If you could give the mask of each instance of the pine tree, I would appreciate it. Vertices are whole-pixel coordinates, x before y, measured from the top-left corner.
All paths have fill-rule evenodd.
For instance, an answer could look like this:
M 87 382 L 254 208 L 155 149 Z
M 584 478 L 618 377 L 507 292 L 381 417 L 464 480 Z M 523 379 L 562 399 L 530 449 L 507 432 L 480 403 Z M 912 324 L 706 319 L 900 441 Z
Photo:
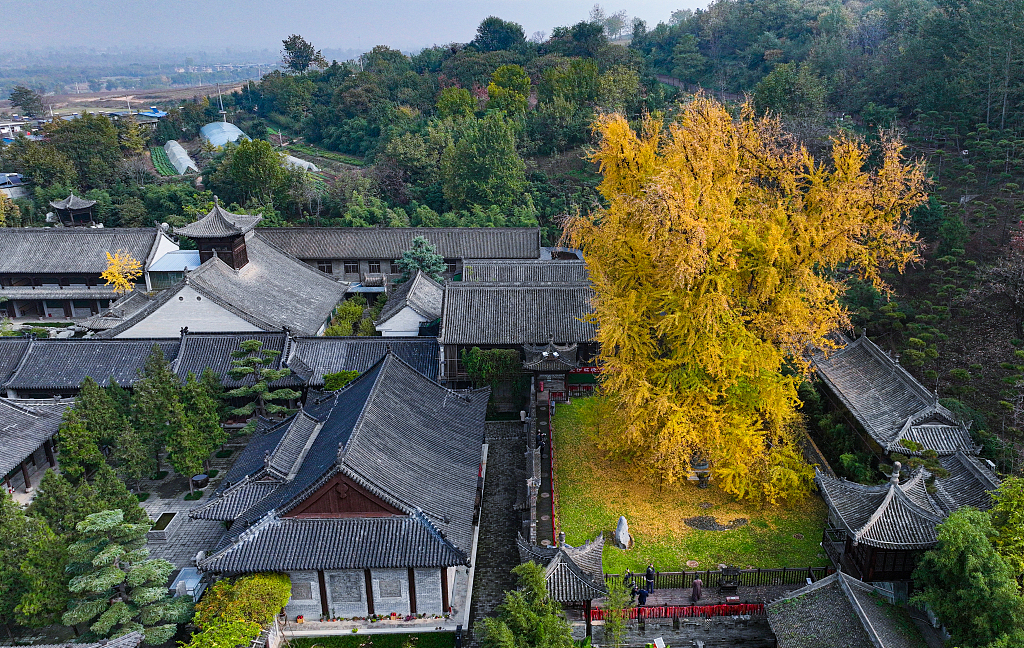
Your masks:
M 134 396 L 132 400 L 134 424 L 144 443 L 154 458 L 158 471 L 160 466 L 159 456 L 171 428 L 171 416 L 175 403 L 180 402 L 180 381 L 171 369 L 159 345 L 154 345 L 152 353 L 145 363 L 141 378 L 134 384 Z
M 193 423 L 193 419 L 185 414 L 184 409 L 181 403 L 176 403 L 171 415 L 174 423 L 168 435 L 166 441 L 169 461 L 177 473 L 185 477 L 189 482 L 190 493 L 194 493 L 192 477 L 202 471 L 203 462 L 209 455 L 209 448 L 205 438 L 201 437 Z
M 97 472 L 92 483 L 93 489 L 96 494 L 96 503 L 90 513 L 94 513 L 101 510 L 120 509 L 126 522 L 134 524 L 149 523 L 149 517 L 141 506 L 137 497 L 130 492 L 125 484 L 109 465 L 104 464 Z
M 70 579 L 66 571 L 68 563 L 68 552 L 66 540 L 58 535 L 42 519 L 33 519 L 28 540 L 28 550 L 19 567 L 25 582 L 26 590 L 19 600 L 15 611 L 20 624 L 32 627 L 41 627 L 59 623 L 70 599 L 68 584 Z
M 145 547 L 149 525 L 125 523 L 121 510 L 106 510 L 89 516 L 76 527 L 82 537 L 70 546 L 68 572 L 73 576 L 68 586 L 73 597 L 62 619 L 65 625 L 89 624 L 90 634 L 98 638 L 117 637 L 133 631 L 143 631 L 145 643 L 152 645 L 164 643 L 172 637 L 179 623 L 186 622 L 191 614 L 191 600 L 187 597 L 171 598 L 166 586 L 167 580 L 174 568 L 167 560 L 148 559 L 148 551 Z
M 403 274 L 402 281 L 408 281 L 418 269 L 436 281 L 442 281 L 446 266 L 444 259 L 437 251 L 435 246 L 422 236 L 415 236 L 412 241 L 410 249 L 402 253 L 402 257 L 398 260 L 397 265 Z
M 57 448 L 59 453 L 62 473 L 70 480 L 75 483 L 81 483 L 101 465 L 105 463 L 105 459 L 99 448 L 98 442 L 94 434 L 90 429 L 80 411 L 73 407 L 65 412 L 58 434 Z
M 513 569 L 518 578 L 518 590 L 506 592 L 505 602 L 499 607 L 498 618 L 485 618 L 483 647 L 488 648 L 572 648 L 574 644 L 570 627 L 563 614 L 560 605 L 548 595 L 543 569 L 533 562 L 526 562 Z
M 203 445 L 204 461 L 228 439 L 228 434 L 221 424 L 218 400 L 214 394 L 223 391 L 217 379 L 217 391 L 211 394 L 210 387 L 211 381 L 206 379 L 206 371 L 199 381 L 190 371 L 182 388 L 182 402 L 187 420 L 195 430 Z
M 286 413 L 290 411 L 288 407 L 272 402 L 279 400 L 294 400 L 301 396 L 300 392 L 286 388 L 271 390 L 271 384 L 291 374 L 289 368 L 274 369 L 270 366 L 281 352 L 276 350 L 262 349 L 262 341 L 251 339 L 240 342 L 240 350 L 232 352 L 232 369 L 228 372 L 236 381 L 250 376 L 253 382 L 227 392 L 227 396 L 233 398 L 254 398 L 244 406 L 232 410 L 235 414 L 248 416 Z M 256 427 L 256 417 L 252 416 L 244 429 L 245 433 L 251 433 Z
M 29 523 L 24 513 L 4 488 L 0 495 L 0 567 L 0 621 L 9 627 L 15 620 L 15 607 L 26 589 L 25 579 L 20 570 L 20 565 L 28 550 L 27 534 Z
M 156 470 L 156 464 L 154 458 L 145 444 L 141 435 L 137 432 L 128 419 L 122 418 L 122 428 L 117 438 L 117 443 L 112 456 L 116 466 L 118 476 L 137 487 L 139 482 L 143 477 L 153 474 Z
M 47 469 L 37 489 L 36 494 L 27 510 L 29 515 L 43 519 L 53 531 L 59 535 L 66 536 L 74 533 L 76 525 L 98 509 L 94 508 L 97 501 L 96 493 L 88 482 L 83 481 L 76 487 L 61 473 Z
M 200 377 L 200 381 L 204 386 L 208 395 L 213 399 L 217 406 L 218 416 L 222 420 L 226 417 L 230 410 L 225 401 L 225 390 L 219 374 L 207 367 Z

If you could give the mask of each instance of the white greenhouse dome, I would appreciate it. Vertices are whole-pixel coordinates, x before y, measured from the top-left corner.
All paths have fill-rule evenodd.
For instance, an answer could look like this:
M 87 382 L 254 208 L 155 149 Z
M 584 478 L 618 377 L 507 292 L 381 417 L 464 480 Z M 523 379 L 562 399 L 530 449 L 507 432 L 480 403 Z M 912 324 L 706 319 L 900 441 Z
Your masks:
M 171 164 L 180 175 L 183 175 L 190 172 L 199 172 L 198 167 L 188 154 L 186 150 L 175 140 L 168 140 L 164 146 L 164 150 Z
M 212 145 L 219 148 L 230 142 L 235 142 L 240 139 L 249 140 L 250 138 L 236 126 L 228 122 L 222 122 L 218 121 L 203 126 L 200 130 L 201 138 Z
M 285 165 L 293 168 L 302 169 L 315 173 L 321 170 L 313 163 L 287 154 L 284 158 Z

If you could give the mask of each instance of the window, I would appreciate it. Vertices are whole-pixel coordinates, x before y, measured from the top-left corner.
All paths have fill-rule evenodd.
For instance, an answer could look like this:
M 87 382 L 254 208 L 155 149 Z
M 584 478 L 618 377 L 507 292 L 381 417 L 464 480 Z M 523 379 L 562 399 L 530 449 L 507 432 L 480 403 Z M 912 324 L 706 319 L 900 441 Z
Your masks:
M 445 271 L 447 274 L 454 275 L 457 271 L 457 260 L 453 259 L 445 259 L 445 263 L 446 267 Z
M 291 585 L 291 598 L 294 600 L 313 600 L 312 589 L 312 584 L 307 581 L 293 581 Z
M 358 274 L 359 270 L 358 261 L 352 260 L 344 260 L 344 270 L 345 274 Z
M 317 261 L 316 267 L 320 271 L 329 274 L 333 274 L 333 265 L 331 261 Z
M 381 263 L 378 261 L 370 261 L 368 264 L 368 272 L 372 274 L 379 274 L 381 271 Z

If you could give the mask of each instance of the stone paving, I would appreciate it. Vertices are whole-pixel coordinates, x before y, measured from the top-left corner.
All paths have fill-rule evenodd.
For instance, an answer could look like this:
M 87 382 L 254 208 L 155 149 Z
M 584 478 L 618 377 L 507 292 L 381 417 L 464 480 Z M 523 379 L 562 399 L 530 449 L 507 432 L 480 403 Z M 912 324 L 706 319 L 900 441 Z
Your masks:
M 188 511 L 206 502 L 226 473 L 228 469 L 248 441 L 248 437 L 237 437 L 226 443 L 225 448 L 233 450 L 231 456 L 226 458 L 211 457 L 210 468 L 219 472 L 203 490 L 203 496 L 198 500 L 184 500 L 184 496 L 189 492 L 188 483 L 185 477 L 173 473 L 158 482 L 143 480 L 141 490 L 151 494 L 141 505 L 155 522 L 163 513 L 175 513 L 176 517 L 171 524 L 169 539 L 165 542 L 149 542 L 147 546 L 150 552 L 150 557 L 168 560 L 178 569 L 194 565 L 195 555 L 200 551 L 209 552 L 216 547 L 226 530 L 223 521 L 193 520 L 188 518 Z M 169 469 L 164 460 L 163 469 Z
M 471 614 L 471 646 L 480 646 L 479 624 L 484 618 L 495 615 L 497 606 L 504 601 L 504 592 L 515 587 L 517 581 L 510 570 L 520 563 L 516 540 L 522 524 L 521 514 L 514 508 L 519 485 L 517 481 L 526 470 L 526 435 L 520 422 L 492 422 L 487 424 L 488 466 L 485 482 Z

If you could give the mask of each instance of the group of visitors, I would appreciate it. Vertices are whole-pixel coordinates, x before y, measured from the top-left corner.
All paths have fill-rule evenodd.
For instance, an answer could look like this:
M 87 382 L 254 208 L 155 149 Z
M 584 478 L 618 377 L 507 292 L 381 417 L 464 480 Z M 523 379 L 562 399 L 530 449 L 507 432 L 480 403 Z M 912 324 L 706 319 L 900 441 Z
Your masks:
M 627 568 L 623 581 L 626 587 L 630 590 L 631 596 L 631 603 L 635 602 L 641 607 L 645 606 L 649 596 L 654 592 L 656 571 L 652 563 L 648 565 L 644 575 L 644 588 L 638 588 L 636 580 L 640 575 L 634 574 Z M 696 604 L 702 598 L 702 588 L 703 584 L 699 576 L 695 576 L 692 586 L 691 595 L 692 603 Z

